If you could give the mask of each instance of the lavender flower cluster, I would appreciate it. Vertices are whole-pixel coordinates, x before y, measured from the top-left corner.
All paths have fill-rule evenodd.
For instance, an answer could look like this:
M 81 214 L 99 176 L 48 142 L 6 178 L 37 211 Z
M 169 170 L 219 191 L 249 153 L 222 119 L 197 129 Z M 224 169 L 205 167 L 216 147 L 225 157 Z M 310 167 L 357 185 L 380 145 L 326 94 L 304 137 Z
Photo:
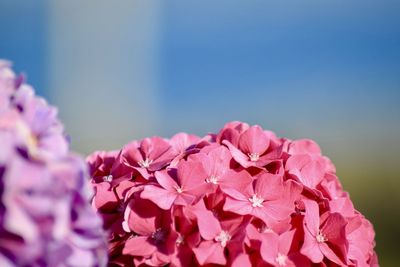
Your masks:
M 56 108 L 49 106 L 44 99 L 35 96 L 33 88 L 24 83 L 24 76 L 18 76 L 11 70 L 9 62 L 0 61 L 0 266 L 4 267 L 13 266 L 105 266 L 107 262 L 107 249 L 105 235 L 102 229 L 102 222 L 89 203 L 93 194 L 90 186 L 87 181 L 86 165 L 81 158 L 68 152 L 68 141 L 64 134 L 63 126 L 58 119 Z

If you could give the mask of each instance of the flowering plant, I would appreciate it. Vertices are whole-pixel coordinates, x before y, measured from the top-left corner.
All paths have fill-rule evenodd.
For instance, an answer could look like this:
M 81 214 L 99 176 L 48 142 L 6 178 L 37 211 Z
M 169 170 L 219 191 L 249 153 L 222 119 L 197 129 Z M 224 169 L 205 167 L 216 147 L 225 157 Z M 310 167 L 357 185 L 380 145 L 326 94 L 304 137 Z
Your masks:
M 107 260 L 106 239 L 102 227 L 102 222 L 90 205 L 92 190 L 88 182 L 87 169 L 83 160 L 79 157 L 68 153 L 68 142 L 64 135 L 62 126 L 57 117 L 57 112 L 55 108 L 48 105 L 43 99 L 36 97 L 32 88 L 28 85 L 24 84 L 22 76 L 17 76 L 10 68 L 10 63 L 0 60 L 0 266 L 4 267 L 13 266 L 106 266 Z
M 374 251 L 374 231 L 370 222 L 354 208 L 348 194 L 344 192 L 335 172 L 335 167 L 328 158 L 322 155 L 317 144 L 310 140 L 290 140 L 278 137 L 273 133 L 260 127 L 238 122 L 230 122 L 217 134 L 210 134 L 202 138 L 182 133 L 175 135 L 169 140 L 156 137 L 131 142 L 118 151 L 93 153 L 88 159 L 92 181 L 96 191 L 93 201 L 94 206 L 104 219 L 104 227 L 109 233 L 109 250 L 110 264 L 114 266 L 183 266 L 224 265 L 235 266 L 327 266 L 378 266 L 377 257 Z

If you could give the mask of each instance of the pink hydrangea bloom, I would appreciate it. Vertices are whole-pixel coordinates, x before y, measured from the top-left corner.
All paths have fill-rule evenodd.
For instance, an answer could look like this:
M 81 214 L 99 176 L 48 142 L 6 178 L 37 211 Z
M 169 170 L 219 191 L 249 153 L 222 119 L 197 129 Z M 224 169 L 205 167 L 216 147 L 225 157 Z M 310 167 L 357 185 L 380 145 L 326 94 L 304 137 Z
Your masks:
M 238 266 L 377 266 L 377 258 L 374 249 L 374 231 L 371 224 L 354 208 L 348 194 L 343 190 L 337 177 L 335 168 L 328 158 L 323 156 L 317 144 L 310 140 L 291 140 L 280 138 L 260 127 L 238 122 L 230 122 L 216 134 L 210 134 L 202 138 L 182 133 L 176 135 L 170 140 L 157 137 L 132 142 L 118 152 L 106 152 L 96 153 L 89 157 L 93 186 L 97 189 L 92 203 L 104 219 L 106 229 L 110 231 L 109 242 L 110 265 L 117 266 Z
M 48 105 L 43 99 L 36 97 L 32 88 L 23 83 L 23 79 L 15 75 L 8 62 L 0 61 L 0 266 L 105 266 L 107 262 L 106 236 L 102 229 L 102 221 L 96 214 L 90 203 L 93 193 L 88 180 L 86 163 L 80 157 L 68 153 L 68 143 L 65 137 L 62 124 L 58 121 L 56 109 Z

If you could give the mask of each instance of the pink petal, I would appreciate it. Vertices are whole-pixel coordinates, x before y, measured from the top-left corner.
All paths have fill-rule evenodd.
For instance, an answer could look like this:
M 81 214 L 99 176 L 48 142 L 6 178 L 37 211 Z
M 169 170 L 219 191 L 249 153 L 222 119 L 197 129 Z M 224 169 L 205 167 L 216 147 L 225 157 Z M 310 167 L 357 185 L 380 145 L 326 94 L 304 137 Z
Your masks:
M 295 232 L 295 230 L 294 230 L 283 233 L 279 237 L 279 252 L 282 254 L 287 255 L 289 251 L 292 244 L 293 239 Z
M 336 254 L 328 245 L 327 243 L 322 243 L 320 244 L 319 244 L 321 252 L 330 260 L 335 263 L 341 266 L 348 266 L 348 265 L 343 263 L 343 262 Z
M 178 154 L 176 151 L 171 148 L 154 160 L 150 165 L 148 169 L 150 171 L 156 171 L 161 169 L 168 165 Z
M 264 208 L 263 208 L 268 215 L 270 217 L 274 219 L 275 220 L 280 221 L 285 219 L 291 214 L 295 211 L 294 206 L 294 205 L 291 206 L 287 204 L 287 203 L 286 199 L 279 199 L 277 200 L 269 201 L 265 202 Z
M 324 256 L 323 255 L 319 247 L 319 244 L 314 236 L 311 235 L 309 231 L 305 228 L 304 235 L 304 242 L 302 247 L 300 251 L 303 255 L 307 256 L 313 263 L 318 263 L 322 262 Z
M 212 241 L 203 241 L 197 248 L 193 248 L 193 251 L 200 265 L 210 264 L 214 263 L 215 264 L 226 265 L 226 259 L 224 255 L 224 248 L 218 243 L 216 243 Z
M 177 195 L 176 199 L 174 203 L 175 205 L 179 205 L 186 206 L 192 204 L 195 200 L 197 198 L 193 195 L 188 193 L 183 193 L 185 192 L 177 194 Z
M 237 200 L 230 197 L 227 197 L 223 208 L 226 211 L 230 211 L 236 213 L 236 214 L 245 215 L 251 214 L 253 208 L 251 204 L 247 199 L 247 201 Z
M 219 222 L 216 217 L 215 217 L 211 211 L 205 209 L 203 210 L 197 209 L 193 210 L 193 211 L 196 216 L 200 234 L 203 238 L 207 240 L 211 240 L 215 238 L 222 230 Z
M 314 188 L 320 183 L 323 178 L 325 174 L 325 167 L 323 163 L 323 159 L 320 157 L 313 157 L 306 154 L 300 155 L 293 155 L 287 160 L 285 168 L 289 171 L 289 173 L 297 177 L 297 178 L 301 183 L 310 188 Z
M 132 194 L 137 191 L 138 188 L 141 188 L 139 187 L 135 187 L 136 183 L 132 181 L 128 180 L 125 180 L 121 182 L 115 187 L 114 188 L 115 192 L 119 199 L 124 199 L 124 197 L 128 195 L 128 191 L 131 195 Z
M 278 220 L 270 216 L 270 215 L 266 209 L 258 207 L 254 209 L 253 206 L 250 214 L 257 218 L 261 219 L 266 225 L 271 226 L 269 225 L 274 225 L 278 223 Z
M 268 200 L 273 200 L 282 197 L 283 191 L 283 181 L 281 176 L 263 172 L 262 174 L 258 176 L 256 181 L 255 182 L 255 190 L 254 188 L 255 193 L 263 198 L 263 199 Z
M 250 203 L 248 199 L 251 194 L 250 194 L 247 196 L 243 194 L 237 190 L 232 188 L 225 187 L 221 187 L 222 191 L 227 195 L 236 200 L 239 200 L 244 202 L 248 202 Z M 251 192 L 252 190 L 250 185 L 247 190 Z
M 314 188 L 320 183 L 323 178 L 325 173 L 325 169 L 323 164 L 319 161 L 315 160 L 312 160 L 302 168 L 301 172 L 302 174 L 302 180 L 306 186 L 311 187 L 309 188 Z
M 139 237 L 134 237 L 127 240 L 125 243 L 122 253 L 125 254 L 133 256 L 144 256 L 144 257 L 152 255 L 157 249 L 157 248 L 148 242 L 148 238 L 147 237 L 137 236 Z
M 177 197 L 177 193 L 168 191 L 160 187 L 152 185 L 146 185 L 140 195 L 143 199 L 149 199 L 162 209 L 167 210 L 169 210 Z
M 137 199 L 135 200 L 131 200 L 129 204 L 126 208 L 124 214 L 124 218 L 128 225 L 131 230 L 140 235 L 144 236 L 148 236 L 156 230 L 156 218 L 160 213 L 159 208 L 149 200 L 141 199 Z
M 237 162 L 242 166 L 245 168 L 247 168 L 254 165 L 254 162 L 250 162 L 249 159 L 248 155 L 246 155 L 241 151 L 234 146 L 229 142 L 226 140 L 224 140 L 223 143 L 224 144 L 228 147 L 232 155 L 232 156 L 235 160 Z
M 299 154 L 301 155 L 294 155 L 290 156 L 286 162 L 285 167 L 287 171 L 297 170 L 300 171 L 307 163 L 311 161 L 311 156 L 309 155 Z
M 262 236 L 260 232 L 253 224 L 249 224 L 246 228 L 246 234 L 248 239 L 253 240 L 261 240 L 262 238 Z
M 96 191 L 96 193 L 93 199 L 94 206 L 98 209 L 107 209 L 107 207 L 113 208 L 117 205 L 118 201 L 118 200 L 115 194 L 111 188 L 109 183 L 107 182 L 104 182 L 96 184 L 93 185 Z
M 275 260 L 277 256 L 279 251 L 278 250 L 279 237 L 277 234 L 273 233 L 266 233 L 262 235 L 262 242 L 260 250 L 260 253 L 263 259 L 269 263 L 274 265 L 275 264 Z
M 350 217 L 354 215 L 354 209 L 353 205 L 351 201 L 348 197 L 342 197 L 330 201 L 329 203 L 330 211 L 333 213 L 337 212 L 346 217 Z
M 357 261 L 362 262 L 368 257 L 368 252 L 372 250 L 372 247 L 374 236 L 369 234 L 371 230 L 369 224 L 363 224 L 363 218 L 359 216 L 351 218 L 346 226 L 347 239 L 349 242 L 349 246 L 348 257 L 351 259 L 357 259 Z M 360 255 L 361 254 L 364 256 L 360 257 Z
M 318 204 L 314 201 L 306 199 L 304 199 L 303 202 L 305 206 L 306 212 L 305 210 L 305 215 L 304 220 L 306 227 L 314 237 L 318 234 L 320 225 L 319 208 Z
M 355 266 L 366 267 L 370 267 L 370 266 L 367 262 L 365 255 L 365 252 L 357 246 L 356 245 L 354 246 L 350 246 L 349 249 L 348 254 L 348 258 L 354 261 L 356 261 L 357 265 Z
M 219 146 L 214 149 L 213 149 L 207 154 L 213 159 L 214 159 L 217 166 L 223 168 L 228 167 L 225 165 L 229 164 L 229 163 L 232 158 L 230 151 L 226 147 L 222 146 Z
M 219 183 L 222 190 L 224 190 L 224 188 L 237 190 L 239 192 L 243 192 L 247 189 L 246 188 L 250 187 L 253 180 L 252 176 L 245 170 L 238 172 L 232 170 L 228 170 L 219 180 L 218 183 Z
M 202 162 L 183 161 L 178 165 L 177 174 L 178 178 L 182 187 L 187 190 L 197 187 L 203 184 L 205 184 L 205 180 L 207 176 L 201 163 Z
M 140 167 L 133 167 L 144 179 L 148 180 L 150 178 L 150 174 L 148 169 Z
M 139 165 L 138 164 L 137 162 L 143 160 L 142 154 L 140 152 L 138 148 L 139 145 L 137 141 L 134 141 L 124 146 L 121 153 L 122 162 L 126 165 L 131 167 L 135 167 Z
M 250 127 L 249 126 L 248 124 L 236 121 L 232 122 L 230 122 L 226 124 L 223 128 L 218 134 L 216 138 L 216 142 L 220 143 L 225 140 L 227 140 L 231 143 L 235 145 L 237 145 L 240 134 Z
M 256 125 L 251 127 L 241 134 L 239 141 L 239 149 L 245 153 L 256 153 L 260 155 L 261 155 L 268 149 L 270 140 L 265 134 L 262 128 L 261 127 Z
M 158 183 L 165 189 L 172 192 L 175 191 L 178 186 L 178 185 L 175 180 L 171 177 L 167 171 L 168 170 L 162 170 L 164 171 L 159 171 L 155 172 L 155 177 Z
M 338 213 L 331 213 L 321 228 L 321 231 L 329 241 L 330 242 L 337 245 L 342 245 L 346 243 L 346 238 L 345 227 L 347 223 L 343 216 Z
M 182 133 L 175 134 L 170 140 L 170 143 L 173 148 L 180 153 L 184 152 L 186 149 L 200 141 L 200 139 L 198 136 L 192 135 L 187 134 L 182 132 Z
M 187 160 L 190 161 L 197 162 L 201 162 L 203 166 L 204 171 L 207 177 L 211 176 L 214 172 L 214 160 L 208 155 L 205 153 L 201 152 L 199 153 L 193 154 L 189 156 Z
M 216 141 L 219 143 L 223 143 L 223 141 L 227 141 L 237 146 L 240 135 L 239 131 L 232 129 L 228 128 L 226 129 L 222 129 L 218 135 L 217 134 Z
M 252 265 L 251 261 L 250 260 L 249 255 L 245 254 L 240 254 L 240 255 L 236 257 L 232 263 L 231 267 L 251 267 Z
M 158 137 L 154 137 L 150 138 L 146 138 L 142 140 L 140 144 L 140 148 L 147 158 L 154 160 L 158 158 L 170 148 L 170 144 L 162 138 Z
M 315 154 L 320 155 L 321 153 L 320 147 L 314 141 L 307 139 L 299 139 L 301 140 L 297 140 L 290 143 L 289 152 L 289 154 L 293 155 L 298 154 Z

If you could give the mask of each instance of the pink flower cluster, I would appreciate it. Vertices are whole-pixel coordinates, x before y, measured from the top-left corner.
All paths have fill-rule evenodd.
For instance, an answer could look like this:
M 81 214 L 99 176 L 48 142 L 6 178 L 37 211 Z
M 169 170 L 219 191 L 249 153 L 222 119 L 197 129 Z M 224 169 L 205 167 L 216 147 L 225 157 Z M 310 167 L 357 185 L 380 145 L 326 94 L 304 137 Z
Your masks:
M 107 262 L 107 253 L 106 236 L 102 228 L 102 221 L 89 204 L 93 194 L 87 175 L 87 167 L 81 158 L 68 153 L 68 143 L 64 135 L 62 126 L 57 117 L 57 112 L 55 108 L 50 106 L 42 99 L 35 96 L 34 91 L 30 86 L 23 83 L 23 77 L 15 75 L 8 62 L 0 61 L 0 266 L 4 267 L 21 266 L 105 266 Z
M 319 146 L 311 140 L 290 140 L 276 137 L 272 132 L 264 130 L 260 127 L 238 122 L 230 122 L 217 134 L 210 134 L 202 138 L 182 133 L 175 135 L 169 140 L 156 137 L 131 142 L 119 151 L 107 152 L 97 152 L 88 157 L 92 182 L 96 190 L 93 205 L 104 218 L 104 227 L 109 233 L 109 254 L 111 266 L 202 266 L 222 265 L 240 267 L 256 266 L 378 266 L 377 257 L 374 251 L 374 231 L 370 222 L 354 208 L 348 194 L 343 191 L 335 172 L 335 168 L 329 159 L 321 155 Z

